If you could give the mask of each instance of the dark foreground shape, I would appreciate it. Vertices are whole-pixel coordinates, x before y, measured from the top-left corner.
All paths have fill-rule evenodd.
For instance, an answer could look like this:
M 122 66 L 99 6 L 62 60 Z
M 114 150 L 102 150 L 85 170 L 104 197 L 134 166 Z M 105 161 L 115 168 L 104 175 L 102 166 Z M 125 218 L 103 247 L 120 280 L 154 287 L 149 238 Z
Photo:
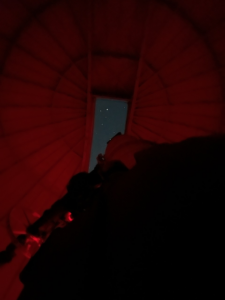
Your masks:
M 0 252 L 0 266 L 6 264 L 4 263 L 9 263 L 11 261 L 15 255 L 15 251 L 16 247 L 13 243 L 10 243 L 6 248 L 5 250 Z
M 156 146 L 137 155 L 138 164 L 129 172 L 114 174 L 105 185 L 105 189 L 92 207 L 64 229 L 56 230 L 22 272 L 20 277 L 25 286 L 19 300 L 76 299 L 143 299 L 204 299 L 216 295 L 219 291 L 222 258 L 223 230 L 221 213 L 225 196 L 225 138 L 221 138 L 196 138 L 187 140 L 177 144 Z

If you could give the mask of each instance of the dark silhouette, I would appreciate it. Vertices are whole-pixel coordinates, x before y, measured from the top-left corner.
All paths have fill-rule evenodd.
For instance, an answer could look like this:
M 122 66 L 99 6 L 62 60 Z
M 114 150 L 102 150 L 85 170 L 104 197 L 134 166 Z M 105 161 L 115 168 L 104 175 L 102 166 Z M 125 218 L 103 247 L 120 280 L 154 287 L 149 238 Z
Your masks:
M 203 299 L 221 295 L 221 272 L 224 253 L 223 246 L 223 205 L 225 194 L 224 186 L 225 178 L 224 172 L 225 164 L 225 137 L 205 137 L 203 138 L 193 138 L 174 144 L 161 144 L 143 151 L 136 156 L 137 164 L 134 168 L 117 176 L 110 176 L 103 184 L 96 203 L 87 214 L 82 214 L 63 230 L 56 230 L 31 260 L 19 277 L 25 286 L 19 299 L 27 300 L 64 299 L 70 298 L 77 299 L 87 299 L 94 298 L 111 300 L 135 298 L 144 300 L 151 299 L 157 300 L 166 299 Z
M 16 248 L 26 244 L 27 239 L 30 235 L 39 238 L 39 243 L 42 244 L 57 227 L 64 227 L 74 219 L 79 214 L 83 212 L 92 204 L 93 200 L 102 184 L 102 182 L 108 178 L 112 173 L 129 170 L 120 162 L 118 161 L 109 162 L 111 163 L 103 168 L 104 160 L 102 164 L 97 164 L 93 171 L 89 173 L 85 172 L 81 172 L 73 176 L 70 180 L 67 186 L 67 193 L 60 199 L 55 202 L 49 209 L 45 210 L 41 217 L 27 228 L 27 234 L 18 235 L 16 242 L 8 245 L 5 250 L 0 252 L 0 265 L 10 262 L 15 255 Z
M 0 265 L 7 263 L 11 261 L 15 255 L 15 251 L 17 247 L 25 245 L 28 237 L 30 235 L 40 238 L 41 242 L 44 242 L 51 233 L 56 227 L 63 227 L 73 220 L 76 215 L 84 211 L 91 204 L 91 200 L 93 196 L 96 192 L 97 188 L 100 187 L 103 179 L 96 171 L 90 173 L 82 172 L 75 175 L 71 178 L 67 186 L 67 193 L 60 199 L 53 204 L 50 209 L 44 211 L 43 215 L 34 223 L 27 228 L 27 234 L 22 234 L 17 237 L 17 241 L 8 245 L 5 250 L 0 252 Z
M 30 225 L 27 229 L 27 233 L 35 236 L 44 238 L 45 239 L 48 234 L 48 230 L 50 232 L 59 225 L 61 221 L 67 222 L 66 217 L 66 213 L 71 213 L 71 220 L 79 213 L 83 211 L 91 204 L 91 200 L 97 189 L 102 184 L 102 179 L 97 172 L 93 172 L 89 173 L 81 172 L 72 177 L 69 182 L 67 186 L 67 193 L 60 199 L 53 204 L 50 209 L 46 210 L 41 217 L 34 224 Z

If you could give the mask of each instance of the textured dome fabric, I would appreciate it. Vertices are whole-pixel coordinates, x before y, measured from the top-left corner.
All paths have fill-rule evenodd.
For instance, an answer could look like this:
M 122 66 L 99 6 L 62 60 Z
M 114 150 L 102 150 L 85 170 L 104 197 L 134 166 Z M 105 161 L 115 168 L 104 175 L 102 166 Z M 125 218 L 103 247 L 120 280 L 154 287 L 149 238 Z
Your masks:
M 92 138 L 94 113 L 94 101 L 96 96 L 113 97 L 129 100 L 129 112 L 126 133 L 137 138 L 157 143 L 171 143 L 180 141 L 193 136 L 202 136 L 225 132 L 224 102 L 225 84 L 225 0 L 56 0 L 0 0 L 0 153 L 1 157 L 0 166 L 0 251 L 4 249 L 11 239 L 8 227 L 9 214 L 12 209 L 19 207 L 41 213 L 66 192 L 66 186 L 73 175 L 88 168 Z M 17 276 L 28 260 L 18 255 L 13 262 L 0 268 L 0 300 L 15 300 L 22 287 Z

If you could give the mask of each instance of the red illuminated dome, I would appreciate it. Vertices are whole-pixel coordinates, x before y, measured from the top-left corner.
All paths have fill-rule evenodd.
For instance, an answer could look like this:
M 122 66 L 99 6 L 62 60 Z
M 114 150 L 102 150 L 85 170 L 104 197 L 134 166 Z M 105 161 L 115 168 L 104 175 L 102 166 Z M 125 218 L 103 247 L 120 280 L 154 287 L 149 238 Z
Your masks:
M 137 138 L 159 143 L 180 141 L 189 137 L 207 135 L 225 132 L 224 98 L 225 26 L 225 0 L 106 0 L 0 0 L 0 60 L 1 66 L 0 95 L 1 138 L 0 142 L 1 164 L 0 187 L 1 191 L 0 230 L 0 250 L 4 249 L 11 237 L 8 228 L 9 215 L 13 208 L 20 207 L 40 213 L 65 193 L 65 187 L 72 175 L 88 168 L 93 125 L 93 99 L 97 95 L 130 99 L 127 126 L 127 133 Z M 0 269 L 0 300 L 15 300 L 21 288 L 18 278 L 19 273 L 27 261 L 25 257 L 19 256 L 12 263 Z

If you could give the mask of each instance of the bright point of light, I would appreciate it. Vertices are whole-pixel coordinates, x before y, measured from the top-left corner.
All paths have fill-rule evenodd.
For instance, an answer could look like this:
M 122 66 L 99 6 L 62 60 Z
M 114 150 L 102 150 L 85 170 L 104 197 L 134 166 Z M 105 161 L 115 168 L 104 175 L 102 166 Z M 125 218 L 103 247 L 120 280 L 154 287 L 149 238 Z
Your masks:
M 106 110 L 108 111 L 108 107 Z

